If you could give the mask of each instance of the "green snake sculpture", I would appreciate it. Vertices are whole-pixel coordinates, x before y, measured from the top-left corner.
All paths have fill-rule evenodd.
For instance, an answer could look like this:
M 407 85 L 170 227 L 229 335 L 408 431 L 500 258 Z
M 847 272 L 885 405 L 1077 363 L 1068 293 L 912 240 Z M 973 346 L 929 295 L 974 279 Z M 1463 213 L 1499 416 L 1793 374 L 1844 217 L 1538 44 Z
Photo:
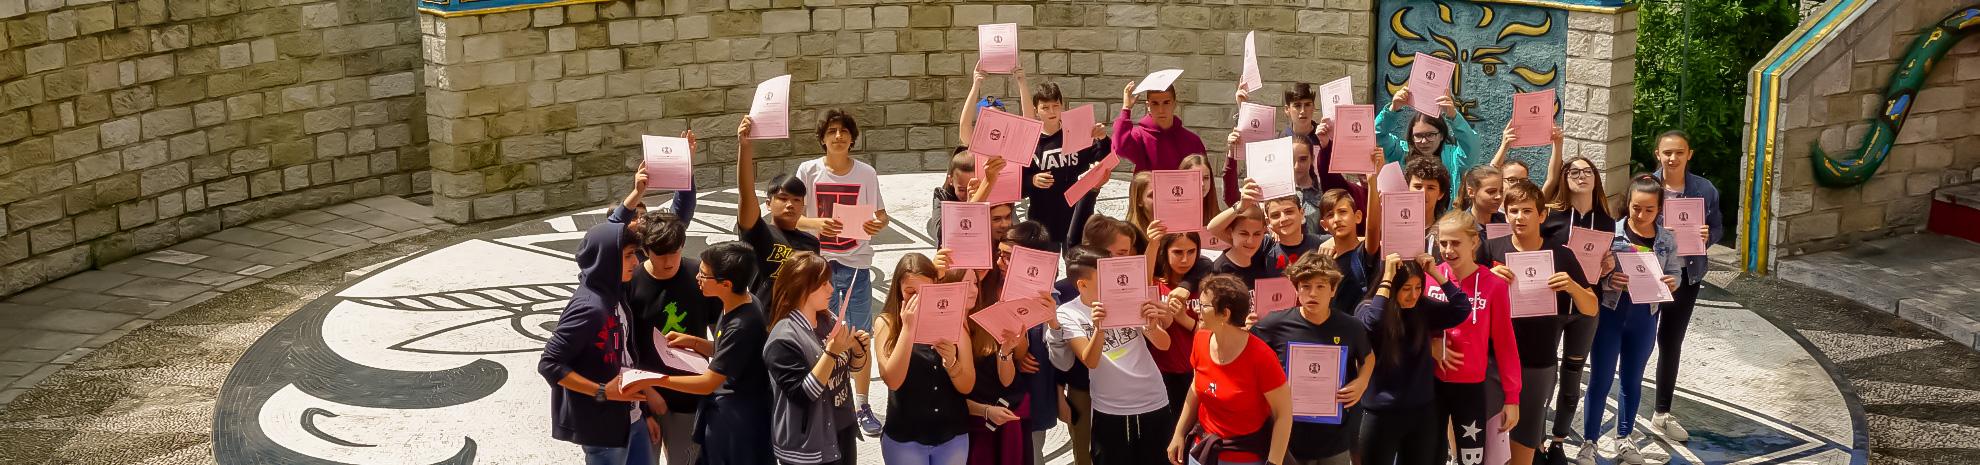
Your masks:
M 1939 21 L 1930 29 L 1918 35 L 1893 76 L 1893 82 L 1884 95 L 1886 99 L 1884 112 L 1873 120 L 1860 149 L 1840 159 L 1828 156 L 1816 142 L 1811 153 L 1815 181 L 1824 186 L 1835 188 L 1855 186 L 1867 182 L 1887 158 L 1894 143 L 1908 116 L 1917 94 L 1923 87 L 1931 71 L 1944 55 L 1969 34 L 1980 28 L 1980 4 L 1960 9 Z

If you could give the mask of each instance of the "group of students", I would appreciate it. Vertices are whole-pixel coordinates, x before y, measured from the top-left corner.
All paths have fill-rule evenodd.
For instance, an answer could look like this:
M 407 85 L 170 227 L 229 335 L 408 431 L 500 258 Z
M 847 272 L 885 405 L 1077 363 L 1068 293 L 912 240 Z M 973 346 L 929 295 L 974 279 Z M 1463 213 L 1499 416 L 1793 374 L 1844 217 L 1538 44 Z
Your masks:
M 1054 83 L 1031 89 L 1021 68 L 1014 73 L 1024 115 L 1043 123 L 1034 158 L 1021 172 L 1022 201 L 990 205 L 992 269 L 956 270 L 948 243 L 930 257 L 914 252 L 895 262 L 879 312 L 870 303 L 873 249 L 868 241 L 841 237 L 849 226 L 874 235 L 890 223 L 877 172 L 852 156 L 860 128 L 847 111 L 824 110 L 816 132 L 826 154 L 772 178 L 758 197 L 748 117 L 738 125 L 739 241 L 711 245 L 697 259 L 681 256 L 695 193 L 678 192 L 670 208 L 641 212 L 646 172 L 603 224 L 588 229 L 577 255 L 580 284 L 545 347 L 539 370 L 552 385 L 553 437 L 581 445 L 588 463 L 745 464 L 858 464 L 855 443 L 877 435 L 887 465 L 1042 465 L 1046 430 L 1066 423 L 1076 464 L 1480 464 L 1495 434 L 1510 439 L 1509 464 L 1595 462 L 1597 438 L 1612 442 L 1617 462 L 1643 463 L 1632 434 L 1646 362 L 1657 347 L 1656 410 L 1649 432 L 1680 442 L 1688 435 L 1669 412 L 1681 345 L 1705 269 L 1703 257 L 1678 257 L 1676 235 L 1697 234 L 1709 245 L 1722 233 L 1714 187 L 1686 170 L 1691 151 L 1685 134 L 1670 131 L 1658 139 L 1659 170 L 1635 176 L 1615 206 L 1605 205 L 1601 169 L 1587 157 L 1563 155 L 1558 127 L 1543 186 L 1532 183 L 1527 165 L 1506 156 L 1515 134 L 1508 128 L 1496 156 L 1482 164 L 1476 134 L 1448 96 L 1435 96 L 1444 116 L 1403 116 L 1413 95 L 1404 88 L 1378 116 L 1379 147 L 1371 154 L 1333 153 L 1331 120 L 1317 118 L 1310 85 L 1290 85 L 1283 104 L 1294 146 L 1297 194 L 1270 199 L 1233 161 L 1214 171 L 1202 141 L 1182 123 L 1174 88 L 1137 95 L 1129 83 L 1111 127 L 1063 128 L 1066 99 Z M 1020 333 L 991 334 L 972 321 L 959 340 L 915 344 L 922 286 L 971 282 L 973 313 L 1009 299 L 1038 299 L 1057 314 Z M 1381 250 L 1383 191 L 1376 177 L 1327 172 L 1333 156 L 1367 157 L 1377 166 L 1399 161 L 1407 190 L 1420 191 L 1436 219 L 1424 232 L 1425 252 L 1412 257 Z M 1345 358 L 1336 419 L 1322 421 L 1295 415 L 1287 362 L 1293 345 L 1336 346 Z M 1176 233 L 1154 216 L 1151 170 L 1202 171 L 1204 232 Z M 989 200 L 1006 162 L 957 149 L 945 182 L 935 190 L 929 235 L 940 238 L 941 202 Z M 1555 307 L 1542 316 L 1513 317 L 1507 254 L 1553 250 Z M 1111 156 L 1135 166 L 1126 219 L 1094 213 L 1098 189 L 1075 202 L 1061 201 L 1075 180 L 1097 172 Z M 1138 306 L 1111 309 L 1100 301 L 1099 261 L 1142 256 L 1157 294 Z M 1049 294 L 1000 296 L 1011 255 L 1017 248 L 1059 252 L 1065 272 Z M 1653 252 L 1676 301 L 1636 304 L 1614 257 L 1619 252 Z M 663 371 L 664 352 L 679 348 L 708 358 L 705 372 L 671 373 L 651 388 L 621 392 L 623 370 Z M 1704 198 L 1707 221 L 1698 231 L 1671 231 L 1661 217 L 1664 198 Z M 1254 308 L 1252 288 L 1259 279 L 1289 278 L 1298 303 L 1290 308 Z M 1568 247 L 1571 237 L 1599 232 L 1610 250 L 1590 277 Z M 1605 404 L 1618 371 L 1623 399 L 1613 433 L 1603 435 Z M 871 205 L 872 220 L 851 226 L 832 219 L 834 205 Z M 962 142 L 968 141 L 984 74 L 978 72 L 961 113 Z M 1579 456 L 1562 452 L 1577 408 L 1584 409 Z M 1096 140 L 1089 149 L 1063 152 L 1065 131 L 1089 131 Z M 874 371 L 890 396 L 883 416 L 867 403 Z M 1110 315 L 1143 322 L 1123 327 L 1105 324 Z

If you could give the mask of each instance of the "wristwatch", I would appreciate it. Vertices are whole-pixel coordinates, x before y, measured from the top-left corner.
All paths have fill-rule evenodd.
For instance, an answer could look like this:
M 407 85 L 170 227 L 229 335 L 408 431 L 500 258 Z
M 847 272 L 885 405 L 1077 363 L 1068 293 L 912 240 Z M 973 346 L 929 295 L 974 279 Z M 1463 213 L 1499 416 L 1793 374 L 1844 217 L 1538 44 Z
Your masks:
M 605 402 L 608 400 L 606 394 L 607 390 L 607 386 L 603 384 L 600 384 L 594 396 L 596 401 L 601 402 Z

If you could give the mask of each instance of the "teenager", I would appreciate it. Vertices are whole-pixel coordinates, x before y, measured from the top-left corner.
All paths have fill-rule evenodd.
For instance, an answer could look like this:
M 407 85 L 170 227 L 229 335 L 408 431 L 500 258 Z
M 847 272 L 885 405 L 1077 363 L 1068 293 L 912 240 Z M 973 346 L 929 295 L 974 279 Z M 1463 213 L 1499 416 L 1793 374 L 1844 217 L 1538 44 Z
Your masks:
M 1266 233 L 1266 224 L 1264 213 L 1257 209 L 1248 209 L 1239 212 L 1229 225 L 1231 239 L 1230 248 L 1211 263 L 1209 269 L 1211 274 L 1231 274 L 1242 280 L 1247 287 L 1252 287 L 1257 279 L 1273 277 L 1268 269 L 1253 265 Z
M 1302 200 L 1310 207 L 1316 203 L 1318 195 L 1329 189 L 1346 189 L 1353 195 L 1358 207 L 1365 204 L 1365 192 L 1360 185 L 1349 181 L 1345 176 L 1330 171 L 1332 152 L 1332 119 L 1315 119 L 1317 95 L 1309 83 L 1296 83 L 1284 92 L 1284 114 L 1288 127 L 1281 131 L 1281 136 L 1293 136 L 1295 145 L 1295 183 L 1302 196 Z M 1237 171 L 1238 161 L 1233 157 L 1226 157 L 1225 192 L 1226 203 L 1235 203 L 1240 193 Z M 1315 208 L 1307 208 L 1309 232 L 1319 230 Z M 1239 90 L 1237 99 L 1240 103 L 1249 101 L 1248 91 Z M 1230 142 L 1237 142 L 1234 136 Z
M 1456 454 L 1442 454 L 1439 463 L 1461 456 L 1459 463 L 1471 463 L 1484 455 L 1485 445 L 1491 436 L 1515 426 L 1520 420 L 1518 406 L 1521 389 L 1518 352 L 1513 335 L 1508 281 L 1481 266 L 1478 259 L 1481 236 L 1470 213 L 1455 210 L 1444 215 L 1437 225 L 1438 254 L 1442 262 L 1436 269 L 1470 297 L 1472 310 L 1466 319 L 1441 334 L 1437 342 L 1445 345 L 1447 350 L 1480 355 L 1437 370 L 1437 423 L 1451 425 Z M 1497 362 L 1505 405 L 1496 411 L 1488 404 L 1487 365 L 1492 361 Z M 1494 413 L 1503 415 L 1503 424 L 1488 424 Z M 1441 297 L 1441 291 L 1433 288 L 1428 292 L 1432 298 Z M 1488 362 L 1487 354 L 1494 355 L 1495 359 Z
M 1457 201 L 1457 208 L 1470 214 L 1476 221 L 1474 226 L 1483 232 L 1486 224 L 1505 224 L 1505 216 L 1500 210 L 1503 202 L 1504 176 L 1500 169 L 1491 165 L 1479 165 L 1473 167 L 1464 174 L 1460 190 L 1461 194 Z
M 664 377 L 659 383 L 662 394 L 673 392 L 706 396 L 694 418 L 693 442 L 700 445 L 700 460 L 713 465 L 771 463 L 770 451 L 762 445 L 770 441 L 770 394 L 768 380 L 760 349 L 767 338 L 767 324 L 761 308 L 751 295 L 747 284 L 754 281 L 758 259 L 749 244 L 734 241 L 716 244 L 703 251 L 694 276 L 700 295 L 717 300 L 721 311 L 713 340 L 677 332 L 665 334 L 668 346 L 685 348 L 710 358 L 707 373 Z
M 1195 379 L 1187 393 L 1182 411 L 1168 446 L 1169 462 L 1174 465 L 1189 464 L 1281 464 L 1286 452 L 1293 427 L 1291 389 L 1277 357 L 1269 345 L 1243 328 L 1251 312 L 1249 291 L 1235 276 L 1218 275 L 1204 279 L 1198 299 L 1191 304 L 1202 309 L 1202 330 L 1194 333 L 1190 343 L 1195 347 L 1190 362 Z
M 1436 380 L 1430 355 L 1430 338 L 1464 321 L 1471 312 L 1472 305 L 1467 294 L 1434 266 L 1428 253 L 1408 261 L 1392 252 L 1385 257 L 1382 278 L 1373 288 L 1373 293 L 1355 313 L 1355 318 L 1370 329 L 1370 339 L 1378 360 L 1374 376 L 1363 401 L 1364 417 L 1358 442 L 1363 463 L 1382 464 L 1431 464 L 1443 445 L 1445 425 L 1435 420 Z M 1443 300 L 1425 298 L 1427 284 L 1441 288 Z
M 1609 391 L 1619 370 L 1621 395 L 1616 423 L 1616 435 L 1607 439 L 1612 443 L 1616 462 L 1631 465 L 1643 465 L 1644 459 L 1635 441 L 1630 438 L 1642 400 L 1641 387 L 1645 368 L 1656 342 L 1661 303 L 1636 303 L 1644 296 L 1631 296 L 1627 287 L 1630 277 L 1618 268 L 1607 276 L 1608 285 L 1604 289 L 1601 313 L 1591 352 L 1591 370 L 1584 407 L 1583 437 L 1587 439 L 1577 456 L 1578 465 L 1595 465 L 1597 457 L 1596 442 L 1602 435 Z M 1618 224 L 1612 250 L 1617 253 L 1653 252 L 1664 273 L 1662 284 L 1675 292 L 1684 262 L 1676 255 L 1676 236 L 1664 227 L 1661 216 L 1665 192 L 1662 180 L 1651 174 L 1642 174 L 1633 179 L 1624 207 L 1616 210 L 1626 212 L 1626 218 Z
M 1287 449 L 1289 459 L 1280 463 L 1303 465 L 1349 465 L 1356 431 L 1361 423 L 1361 409 L 1357 408 L 1371 380 L 1376 362 L 1376 357 L 1370 344 L 1368 327 L 1348 314 L 1335 311 L 1332 304 L 1337 293 L 1346 291 L 1335 286 L 1341 282 L 1342 274 L 1334 268 L 1334 261 L 1323 255 L 1313 254 L 1302 257 L 1285 271 L 1294 284 L 1299 306 L 1293 311 L 1280 311 L 1257 319 L 1251 331 L 1274 351 L 1278 360 L 1289 360 L 1289 348 L 1292 343 L 1333 345 L 1343 347 L 1347 372 L 1351 376 L 1336 393 L 1335 400 L 1341 404 L 1339 422 L 1299 421 L 1293 425 L 1294 440 Z
M 1689 434 L 1671 413 L 1672 403 L 1684 339 L 1709 263 L 1708 256 L 1685 257 L 1679 287 L 1674 293 L 1675 302 L 1662 307 L 1657 338 L 1659 363 L 1656 375 L 1655 408 L 1650 430 L 1674 441 L 1688 441 Z M 1662 182 L 1666 198 L 1698 198 L 1704 200 L 1705 226 L 1699 233 L 1708 247 L 1721 239 L 1724 233 L 1719 193 L 1709 180 L 1688 172 L 1688 164 L 1694 154 L 1687 134 L 1673 130 L 1659 135 L 1657 157 L 1661 166 L 1653 175 Z
M 1605 203 L 1607 199 L 1601 174 L 1592 160 L 1581 156 L 1565 158 L 1561 155 L 1562 139 L 1556 134 L 1554 155 L 1550 157 L 1549 174 L 1544 194 L 1549 212 L 1541 229 L 1550 241 L 1566 244 L 1575 228 L 1598 231 L 1606 237 L 1613 234 L 1616 221 Z M 1576 315 L 1570 314 L 1562 318 L 1561 354 L 1558 358 L 1558 370 L 1556 406 L 1551 432 L 1557 441 L 1568 436 L 1578 403 L 1585 364 L 1597 325 L 1594 314 Z M 1548 453 L 1558 455 L 1557 451 L 1550 449 Z
M 1365 216 L 1349 193 L 1341 189 L 1333 189 L 1324 194 L 1321 204 L 1324 209 L 1322 223 L 1332 235 L 1320 248 L 1327 253 L 1321 254 L 1332 260 L 1332 268 L 1342 276 L 1333 288 L 1331 310 L 1346 315 L 1352 315 L 1378 275 L 1382 261 L 1376 250 L 1379 246 L 1374 242 L 1363 240 L 1356 231 L 1362 227 Z
M 1041 464 L 1045 462 L 1045 445 L 1047 432 L 1061 422 L 1062 412 L 1070 409 L 1062 396 L 1063 374 L 1049 365 L 1050 349 L 1045 339 L 1050 326 L 1055 326 L 1056 322 L 1029 327 L 1023 334 L 1025 340 L 1023 350 L 1014 355 L 1017 370 L 1013 389 L 1023 391 L 1028 398 L 1029 412 L 1021 416 L 1032 463 Z M 1058 249 L 1045 225 L 1034 221 L 1016 223 L 1004 236 L 998 252 L 998 268 L 1008 274 L 1010 257 L 1014 246 L 1047 251 Z M 1062 303 L 1050 294 L 1039 295 L 1041 302 L 1055 307 Z
M 1478 136 L 1464 115 L 1458 111 L 1452 96 L 1425 96 L 1412 94 L 1406 87 L 1397 92 L 1386 107 L 1378 114 L 1375 122 L 1379 145 L 1385 150 L 1387 162 L 1400 162 L 1411 156 L 1426 156 L 1439 161 L 1448 177 L 1439 181 L 1439 185 L 1445 188 L 1443 198 L 1455 197 L 1455 187 L 1459 180 L 1450 175 L 1460 173 L 1471 164 L 1471 158 L 1478 153 Z M 1442 114 L 1440 118 L 1417 113 L 1403 129 L 1405 133 L 1396 133 L 1398 116 L 1416 98 L 1434 98 Z
M 741 239 L 752 247 L 758 260 L 756 278 L 749 286 L 756 302 L 768 302 L 770 290 L 782 261 L 798 252 L 819 252 L 818 237 L 804 231 L 808 189 L 804 181 L 792 176 L 779 174 L 771 178 L 763 194 L 767 201 L 768 215 L 754 207 L 761 202 L 754 191 L 756 173 L 750 136 L 752 124 L 750 117 L 744 116 L 738 126 L 737 135 L 738 152 L 737 182 L 740 199 L 735 228 L 740 232 Z M 808 229 L 825 229 L 820 220 L 814 218 Z
M 944 178 L 944 183 L 933 189 L 930 205 L 930 214 L 925 224 L 925 233 L 939 246 L 941 241 L 942 202 L 965 202 L 974 199 L 971 185 L 989 185 L 972 181 L 976 179 L 975 170 L 974 155 L 967 151 L 967 147 L 958 147 L 951 156 L 951 161 Z
M 786 260 L 779 271 L 780 279 L 773 288 L 770 315 L 771 325 L 762 353 L 772 387 L 772 427 L 771 450 L 780 463 L 788 465 L 832 464 L 837 465 L 855 465 L 857 429 L 851 425 L 843 425 L 839 405 L 849 401 L 833 394 L 845 392 L 843 386 L 856 366 L 866 364 L 867 333 L 833 321 L 829 302 L 837 294 L 830 284 L 832 273 L 826 260 L 814 254 L 800 253 Z M 820 331 L 829 335 L 820 339 Z
M 1513 144 L 1517 141 L 1517 135 L 1513 126 L 1509 124 L 1504 130 L 1500 140 L 1501 144 L 1491 161 L 1490 166 L 1500 169 L 1506 180 L 1509 181 L 1514 178 L 1531 180 L 1528 175 L 1530 171 L 1526 163 L 1510 156 Z M 1550 140 L 1560 141 L 1562 128 L 1557 125 L 1552 128 Z
M 1200 237 L 1195 233 L 1170 234 L 1163 223 L 1157 219 L 1146 231 L 1151 247 L 1145 252 L 1150 262 L 1150 282 L 1156 285 L 1158 295 L 1164 296 L 1164 307 L 1172 310 L 1166 330 L 1170 341 L 1187 341 L 1198 329 L 1199 314 L 1195 307 L 1187 304 L 1199 294 L 1200 283 L 1209 273 L 1209 261 L 1200 255 Z M 1194 344 L 1175 343 L 1164 349 L 1156 350 L 1154 357 L 1168 395 L 1171 411 L 1181 417 L 1184 399 L 1189 391 L 1193 372 L 1190 365 L 1193 356 Z
M 1444 197 L 1443 183 L 1447 177 L 1442 166 L 1433 159 L 1426 157 L 1413 157 L 1405 161 L 1402 168 L 1408 190 L 1424 193 L 1424 211 L 1430 212 L 1431 217 L 1447 210 L 1448 206 Z M 1367 236 L 1376 240 L 1369 243 L 1369 247 L 1378 257 L 1389 252 L 1382 249 L 1381 239 L 1384 226 L 1377 216 L 1375 220 L 1365 225 Z M 1369 211 L 1379 215 L 1383 204 L 1387 199 L 1382 193 L 1375 178 L 1370 178 L 1370 192 Z M 1427 221 L 1424 230 L 1424 249 L 1428 253 L 1435 253 L 1434 225 Z
M 1493 262 L 1504 264 L 1508 253 L 1544 250 L 1552 251 L 1555 273 L 1547 283 L 1556 294 L 1556 316 L 1535 316 L 1516 319 L 1512 323 L 1519 358 L 1520 396 L 1516 401 L 1520 408 L 1518 415 L 1527 420 L 1517 423 L 1511 432 L 1512 464 L 1534 463 L 1534 454 L 1546 432 L 1544 415 L 1551 389 L 1556 385 L 1562 319 L 1571 314 L 1592 317 L 1597 312 L 1598 297 L 1582 270 L 1572 250 L 1567 247 L 1565 237 L 1542 234 L 1540 221 L 1546 214 L 1539 188 L 1524 179 L 1515 179 L 1504 195 L 1504 209 L 1514 235 L 1486 241 L 1483 254 Z M 1567 421 L 1561 420 L 1557 413 L 1552 447 L 1548 447 L 1549 454 L 1555 454 L 1566 433 Z M 1511 270 L 1500 264 L 1492 269 L 1494 273 L 1508 280 L 1514 279 Z M 1556 403 L 1556 412 L 1570 408 Z M 1515 403 L 1515 399 L 1507 399 L 1506 403 Z
M 1220 213 L 1204 228 L 1218 239 L 1227 243 L 1232 240 L 1230 225 L 1244 209 L 1261 209 L 1265 212 L 1268 232 L 1251 261 L 1254 266 L 1262 268 L 1273 277 L 1282 275 L 1284 269 L 1303 255 L 1317 250 L 1326 239 L 1305 230 L 1303 207 L 1297 197 L 1283 197 L 1261 201 L 1262 191 L 1255 182 L 1247 178 L 1244 182 L 1239 203 Z
M 658 348 L 667 345 L 667 340 L 656 340 L 656 336 L 677 337 L 681 335 L 705 339 L 721 314 L 722 302 L 701 292 L 696 274 L 702 266 L 698 260 L 683 256 L 682 249 L 686 238 L 687 222 L 668 211 L 655 210 L 643 213 L 637 223 L 636 236 L 646 257 L 630 282 L 628 348 L 638 369 L 673 374 L 662 361 Z M 699 447 L 692 439 L 697 409 L 704 399 L 702 395 L 662 389 L 658 394 L 663 399 L 647 412 L 657 421 L 648 428 L 658 427 L 668 463 L 694 463 L 699 454 Z
M 976 384 L 974 365 L 963 360 L 956 341 L 945 341 L 931 346 L 912 343 L 918 309 L 915 300 L 921 286 L 935 283 L 939 277 L 933 263 L 922 254 L 907 254 L 897 263 L 884 307 L 875 324 L 879 372 L 890 393 L 886 423 L 881 440 L 882 457 L 888 465 L 965 465 L 968 459 L 969 438 L 965 431 L 968 420 L 965 397 Z M 958 271 L 944 281 L 960 280 L 962 272 Z
M 1179 165 L 1179 169 L 1199 171 L 1201 178 L 1200 189 L 1202 193 L 1201 217 L 1206 221 L 1222 210 L 1222 203 L 1218 200 L 1218 196 L 1215 192 L 1214 176 L 1210 168 L 1207 156 L 1200 154 L 1194 154 L 1184 158 Z M 1223 250 L 1229 247 L 1228 243 L 1211 241 L 1202 245 L 1207 250 Z
M 626 349 L 627 310 L 622 302 L 626 284 L 638 267 L 637 248 L 625 224 L 607 222 L 588 229 L 580 245 L 576 259 L 579 266 L 579 284 L 557 321 L 539 361 L 538 372 L 554 387 L 551 402 L 552 438 L 581 445 L 588 464 L 649 464 L 651 455 L 646 422 L 635 413 L 634 403 L 648 400 L 648 391 L 619 394 L 619 370 L 632 364 Z
M 1147 115 L 1137 121 L 1130 120 L 1136 103 L 1135 82 L 1129 82 L 1122 90 L 1122 109 L 1112 125 L 1112 151 L 1123 159 L 1133 164 L 1136 172 L 1178 169 L 1182 158 L 1192 154 L 1208 153 L 1198 135 L 1186 128 L 1180 116 L 1181 110 L 1174 86 L 1158 91 L 1148 91 L 1146 105 Z
M 852 157 L 851 150 L 858 137 L 858 126 L 852 115 L 841 109 L 826 110 L 818 125 L 817 135 L 826 152 L 825 156 L 800 163 L 795 174 L 816 197 L 806 205 L 807 216 L 831 219 L 833 207 L 842 204 L 866 204 L 875 207 L 874 218 L 861 225 L 838 225 L 835 220 L 829 220 L 820 237 L 821 255 L 828 260 L 831 272 L 831 285 L 834 293 L 841 296 L 850 295 L 850 299 L 827 299 L 832 311 L 837 312 L 842 302 L 846 305 L 845 319 L 855 329 L 865 331 L 871 329 L 871 269 L 873 250 L 870 242 L 837 237 L 841 227 L 860 227 L 869 235 L 878 234 L 888 223 L 885 196 L 881 193 L 877 173 L 873 167 Z M 859 390 L 856 409 L 861 429 L 871 436 L 878 433 L 878 420 L 874 419 L 864 393 L 868 382 L 858 382 L 853 387 Z M 869 381 L 871 376 L 863 374 L 855 378 Z
M 1058 329 L 1053 330 L 1047 342 L 1054 346 L 1052 363 L 1062 369 L 1070 368 L 1075 362 L 1086 367 L 1091 375 L 1092 439 L 1091 455 L 1094 463 L 1102 465 L 1144 465 L 1166 461 L 1161 439 L 1174 424 L 1175 418 L 1168 408 L 1166 392 L 1151 352 L 1167 348 L 1172 342 L 1164 329 L 1171 311 L 1154 302 L 1145 302 L 1138 308 L 1118 309 L 1114 312 L 1139 312 L 1146 323 L 1138 326 L 1097 330 L 1110 313 L 1099 301 L 1097 254 L 1083 248 L 1069 262 L 1067 274 L 1075 280 L 1081 296 L 1057 308 Z
M 1027 219 L 1039 222 L 1047 228 L 1054 243 L 1067 244 L 1077 230 L 1092 214 L 1092 204 L 1098 201 L 1099 189 L 1091 191 L 1074 206 L 1063 201 L 1065 194 L 1076 181 L 1111 153 L 1112 144 L 1102 126 L 1097 123 L 1090 129 L 1093 141 L 1089 148 L 1067 153 L 1063 149 L 1066 131 L 1088 131 L 1090 128 L 1065 128 L 1061 118 L 1066 102 L 1059 85 L 1048 82 L 1039 86 L 1031 95 L 1032 114 L 1041 122 L 1042 129 L 1031 166 L 1024 167 L 1025 182 L 1024 197 L 1032 199 L 1026 212 Z
M 1517 179 L 1531 181 L 1530 174 L 1530 167 L 1523 161 L 1516 159 L 1509 159 L 1495 165 L 1500 168 L 1505 184 L 1510 185 L 1511 181 Z
M 1036 411 L 1030 383 L 1037 372 L 1034 360 L 1027 371 L 1020 368 L 1029 353 L 1030 341 L 1026 333 L 1012 332 L 993 334 L 973 321 L 968 322 L 968 354 L 979 376 L 968 397 L 969 414 L 978 417 L 969 422 L 969 463 L 988 465 L 1025 465 L 1033 456 L 1027 424 Z M 1027 221 L 1014 226 L 998 238 L 993 268 L 976 281 L 975 304 L 969 313 L 982 311 L 1004 299 L 1000 294 L 1009 270 L 1009 259 L 1015 246 L 1043 250 L 1051 250 L 1049 234 L 1041 224 Z M 1049 302 L 1049 295 L 1038 295 L 1042 303 Z M 1055 409 L 1044 414 L 1056 416 Z M 1056 404 L 1057 396 L 1053 395 L 1051 400 Z

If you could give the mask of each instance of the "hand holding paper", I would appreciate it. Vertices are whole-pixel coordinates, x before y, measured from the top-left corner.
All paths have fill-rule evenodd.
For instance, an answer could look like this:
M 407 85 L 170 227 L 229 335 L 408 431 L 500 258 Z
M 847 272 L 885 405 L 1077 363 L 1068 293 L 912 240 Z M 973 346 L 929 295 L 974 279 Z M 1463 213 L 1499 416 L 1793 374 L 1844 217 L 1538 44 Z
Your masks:
M 946 284 L 926 284 L 921 286 L 918 293 L 917 319 L 914 331 L 914 344 L 935 345 L 944 341 L 962 343 L 967 341 L 964 337 L 965 332 L 964 321 L 965 316 L 972 304 L 968 298 L 971 283 L 950 283 Z
M 1084 150 L 1092 146 L 1095 138 L 1090 130 L 1095 124 L 1096 113 L 1093 104 L 1088 104 L 1065 111 L 1060 114 L 1061 123 L 1062 145 L 1061 149 L 1062 153 L 1076 153 Z
M 990 237 L 989 204 L 961 202 L 942 202 L 942 246 L 952 251 L 950 268 L 959 269 L 992 269 L 993 242 Z
M 1103 185 L 1109 178 L 1110 173 L 1119 163 L 1118 155 L 1110 154 L 1083 175 L 1069 187 L 1065 194 L 1065 199 L 1068 206 L 1075 205 L 1089 193 Z
M 1316 423 L 1339 424 L 1342 416 L 1341 406 L 1336 395 L 1343 385 L 1346 372 L 1346 360 L 1345 347 L 1336 345 L 1301 343 L 1290 343 L 1287 349 L 1287 368 L 1292 397 L 1293 413 L 1297 421 Z
M 1664 224 L 1676 234 L 1678 256 L 1703 256 L 1707 254 L 1705 241 L 1697 232 L 1704 223 L 1704 198 L 1670 198 L 1665 200 L 1663 216 Z
M 1246 176 L 1258 185 L 1261 191 L 1261 199 L 1266 200 L 1297 195 L 1295 180 L 1295 147 L 1292 136 L 1264 141 L 1247 143 L 1244 150 L 1250 155 L 1244 159 Z
M 847 226 L 840 231 L 839 237 L 847 239 L 864 240 L 871 240 L 872 236 L 867 233 L 863 225 L 875 219 L 876 206 L 869 204 L 837 204 L 832 207 L 832 218 Z
M 1005 281 L 1000 294 L 1000 301 L 1007 301 L 1031 298 L 1042 293 L 1051 293 L 1054 283 L 1058 278 L 1058 268 L 1055 263 L 1060 254 L 1019 246 L 1013 246 L 1006 270 Z
M 976 68 L 986 73 L 1007 74 L 1013 72 L 1018 64 L 1018 43 L 1017 24 L 1013 23 L 979 25 L 978 33 L 979 51 L 979 62 Z
M 1555 113 L 1555 89 L 1546 89 L 1538 92 L 1514 94 L 1511 119 L 1508 123 L 1515 133 L 1514 147 L 1550 146 Z
M 1238 128 L 1243 142 L 1254 142 L 1268 140 L 1274 138 L 1277 130 L 1275 119 L 1276 111 L 1274 107 L 1247 102 L 1239 103 L 1239 113 Z
M 646 135 L 642 135 L 642 150 L 648 175 L 647 190 L 664 190 L 681 191 L 691 189 L 692 173 L 691 145 L 687 139 L 682 138 Z
M 783 139 L 789 137 L 789 126 L 788 122 L 790 75 L 783 75 L 760 83 L 753 98 L 749 116 L 752 123 L 749 139 Z
M 1333 121 L 1333 148 L 1335 156 L 1331 157 L 1329 165 L 1330 173 L 1345 173 L 1370 174 L 1377 172 L 1368 155 L 1377 148 L 1377 132 L 1374 121 L 1376 111 L 1374 105 L 1342 105 L 1335 108 L 1336 115 Z
M 1674 302 L 1674 298 L 1670 290 L 1662 280 L 1664 273 L 1653 252 L 1628 252 L 1616 254 L 1618 265 L 1629 278 L 1627 286 L 1631 301 L 1636 304 Z
M 1513 317 L 1517 318 L 1555 315 L 1558 311 L 1555 292 L 1548 286 L 1548 282 L 1555 273 L 1553 263 L 1553 250 L 1539 250 L 1527 252 L 1515 252 L 1506 254 L 1506 266 L 1512 270 L 1514 277 L 1509 290 Z
M 1167 227 L 1169 233 L 1199 232 L 1203 230 L 1203 210 L 1202 173 L 1195 170 L 1157 170 L 1151 172 L 1154 197 L 1153 215 L 1155 220 L 1162 221 Z
M 1101 328 L 1137 327 L 1147 323 L 1141 314 L 1142 304 L 1151 300 L 1146 256 L 1127 256 L 1102 259 L 1098 261 L 1097 270 L 1100 287 L 1100 301 L 1108 311 L 1106 319 L 1096 323 Z
M 1409 88 L 1411 96 L 1409 105 L 1420 113 L 1434 117 L 1443 117 L 1442 110 L 1435 101 L 1440 97 L 1448 96 L 1451 80 L 1454 76 L 1455 64 L 1426 53 L 1415 54 L 1410 73 Z
M 1177 79 L 1183 73 L 1183 69 L 1166 69 L 1154 72 L 1148 75 L 1133 89 L 1132 93 L 1140 93 L 1152 91 L 1164 91 L 1171 87 Z

